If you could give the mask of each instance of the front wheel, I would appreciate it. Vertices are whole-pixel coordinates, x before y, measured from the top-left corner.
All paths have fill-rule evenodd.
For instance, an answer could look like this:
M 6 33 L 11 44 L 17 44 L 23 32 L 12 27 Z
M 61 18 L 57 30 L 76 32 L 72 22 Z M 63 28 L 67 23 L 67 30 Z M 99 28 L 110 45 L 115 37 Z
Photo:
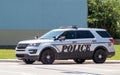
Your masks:
M 96 63 L 104 63 L 106 60 L 107 56 L 106 51 L 100 49 L 96 51 L 93 56 L 93 61 Z
M 24 59 L 23 62 L 25 62 L 27 64 L 32 64 L 36 61 L 32 60 L 28 60 Z
M 75 63 L 76 62 L 77 64 L 81 64 L 85 62 L 85 59 L 73 59 Z
M 43 52 L 41 56 L 41 62 L 44 64 L 52 64 L 53 63 L 55 59 L 55 55 L 53 51 L 51 50 L 47 50 L 43 51 Z

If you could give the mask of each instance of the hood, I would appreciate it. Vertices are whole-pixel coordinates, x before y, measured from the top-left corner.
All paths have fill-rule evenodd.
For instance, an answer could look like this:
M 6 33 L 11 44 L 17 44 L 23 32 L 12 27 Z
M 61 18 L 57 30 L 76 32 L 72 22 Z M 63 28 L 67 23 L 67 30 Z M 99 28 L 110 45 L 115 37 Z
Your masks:
M 44 39 L 34 39 L 32 40 L 26 40 L 18 42 L 20 43 L 37 43 L 50 42 L 54 40 Z

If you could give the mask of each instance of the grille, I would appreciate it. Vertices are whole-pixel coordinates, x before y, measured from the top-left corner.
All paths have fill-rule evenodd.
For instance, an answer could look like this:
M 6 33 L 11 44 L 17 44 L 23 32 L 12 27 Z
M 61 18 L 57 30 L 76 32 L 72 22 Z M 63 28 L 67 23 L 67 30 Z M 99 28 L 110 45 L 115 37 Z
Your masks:
M 18 44 L 17 49 L 24 49 L 30 44 Z
M 15 51 L 26 51 L 24 49 L 20 50 L 22 49 L 18 50 Z
M 23 54 L 16 54 L 16 57 L 25 57 L 25 55 Z

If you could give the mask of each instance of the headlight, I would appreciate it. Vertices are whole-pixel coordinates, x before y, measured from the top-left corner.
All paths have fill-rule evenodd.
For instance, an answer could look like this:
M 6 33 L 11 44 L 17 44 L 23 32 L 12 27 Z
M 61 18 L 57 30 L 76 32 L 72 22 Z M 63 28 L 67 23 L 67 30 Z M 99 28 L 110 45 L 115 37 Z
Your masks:
M 40 45 L 40 43 L 31 43 L 33 44 L 29 44 L 29 46 L 32 46 L 36 47 Z

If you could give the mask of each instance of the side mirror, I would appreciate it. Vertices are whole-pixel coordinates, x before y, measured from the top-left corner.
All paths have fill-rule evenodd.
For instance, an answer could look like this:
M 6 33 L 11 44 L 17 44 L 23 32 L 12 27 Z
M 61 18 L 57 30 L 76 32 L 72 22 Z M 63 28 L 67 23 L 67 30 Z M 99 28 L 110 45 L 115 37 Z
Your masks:
M 65 36 L 62 36 L 58 39 L 61 41 L 65 40 Z
M 53 36 L 54 40 L 57 40 L 56 36 Z
M 34 38 L 34 39 L 38 39 L 39 37 L 37 34 Z

